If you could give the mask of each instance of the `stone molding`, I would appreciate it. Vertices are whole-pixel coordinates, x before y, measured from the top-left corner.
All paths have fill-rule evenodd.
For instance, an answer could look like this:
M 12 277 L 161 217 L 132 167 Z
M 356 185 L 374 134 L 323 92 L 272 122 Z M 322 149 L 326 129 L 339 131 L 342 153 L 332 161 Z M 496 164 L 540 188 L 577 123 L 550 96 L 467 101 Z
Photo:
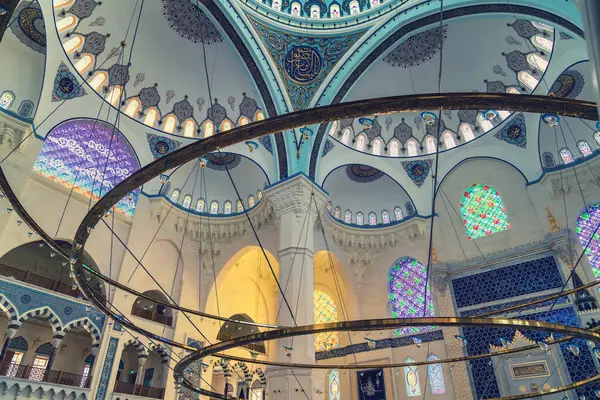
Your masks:
M 311 223 L 313 223 L 317 220 L 317 212 L 321 212 L 326 208 L 326 204 L 328 197 L 323 191 L 310 180 L 303 175 L 297 175 L 289 179 L 269 188 L 264 191 L 264 197 L 271 206 L 278 220 L 284 215 L 290 213 L 295 215 L 297 222 L 301 223 L 310 209 Z M 318 210 L 315 210 L 314 206 L 315 200 L 317 205 Z M 313 202 L 313 194 L 315 199 Z
M 539 182 L 542 186 L 546 187 L 551 198 L 558 199 L 562 199 L 563 193 L 563 189 L 566 196 L 570 193 L 579 191 L 579 186 L 584 191 L 600 184 L 600 157 L 592 157 L 573 167 L 545 173 Z
M 22 121 L 16 118 L 10 116 L 0 111 L 0 145 L 7 143 L 10 150 L 13 150 L 23 139 L 27 131 L 31 129 L 30 123 Z

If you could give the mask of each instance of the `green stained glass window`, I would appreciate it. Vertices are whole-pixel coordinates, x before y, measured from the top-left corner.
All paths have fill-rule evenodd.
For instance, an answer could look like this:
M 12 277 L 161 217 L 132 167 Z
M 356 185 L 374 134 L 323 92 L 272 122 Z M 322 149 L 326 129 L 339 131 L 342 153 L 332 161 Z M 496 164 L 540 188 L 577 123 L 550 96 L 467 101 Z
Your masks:
M 464 226 L 465 224 L 466 233 L 469 239 L 473 239 L 490 235 L 497 232 L 508 230 L 510 227 L 505 207 L 499 194 L 493 187 L 482 184 L 474 184 L 464 192 L 460 206 Z
M 581 213 L 577 221 L 577 227 L 576 232 L 582 247 L 584 248 L 584 252 L 588 259 L 595 277 L 600 277 L 600 237 L 598 234 L 600 231 L 598 227 L 600 223 L 600 203 L 595 203 L 588 207 L 588 210 Z
M 331 297 L 326 293 L 315 289 L 314 294 L 314 324 L 337 322 L 337 308 L 335 303 Z M 328 350 L 339 345 L 339 332 L 326 332 L 324 333 L 319 333 L 314 335 L 315 341 L 315 351 Z

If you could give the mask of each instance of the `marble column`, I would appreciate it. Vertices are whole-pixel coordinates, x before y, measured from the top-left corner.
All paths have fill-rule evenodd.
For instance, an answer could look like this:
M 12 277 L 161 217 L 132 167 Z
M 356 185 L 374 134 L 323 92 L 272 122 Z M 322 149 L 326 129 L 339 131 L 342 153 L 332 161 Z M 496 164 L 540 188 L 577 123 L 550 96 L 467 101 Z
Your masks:
M 596 0 L 575 0 L 578 6 L 582 15 L 585 35 L 585 39 L 588 49 L 588 56 L 590 64 L 590 69 L 592 80 L 593 90 L 595 93 L 599 111 L 600 113 L 600 21 L 600 3 Z
M 52 366 L 56 356 L 56 354 L 58 347 L 62 341 L 63 338 L 62 335 L 59 337 L 53 337 L 52 342 L 52 349 L 50 353 L 46 367 L 46 370 L 49 371 L 52 369 Z
M 135 384 L 139 386 L 143 385 L 143 378 L 144 366 L 146 361 L 148 357 L 148 354 L 144 352 L 140 352 L 138 355 L 138 370 L 137 372 Z
M 314 225 L 317 220 L 317 207 L 321 212 L 326 207 L 326 195 L 308 179 L 301 174 L 273 187 L 265 192 L 265 197 L 273 206 L 279 228 L 279 249 L 278 253 L 279 269 L 279 281 L 288 304 L 279 295 L 279 300 L 282 304 L 277 323 L 284 326 L 307 325 L 314 323 L 314 304 L 313 300 L 314 284 L 313 264 L 314 252 Z M 268 395 L 270 400 L 302 400 L 323 398 L 323 394 L 316 393 L 313 389 L 317 389 L 311 370 L 271 367 L 266 370 L 268 382 Z M 282 362 L 305 363 L 313 364 L 315 359 L 313 334 L 278 340 L 274 358 Z

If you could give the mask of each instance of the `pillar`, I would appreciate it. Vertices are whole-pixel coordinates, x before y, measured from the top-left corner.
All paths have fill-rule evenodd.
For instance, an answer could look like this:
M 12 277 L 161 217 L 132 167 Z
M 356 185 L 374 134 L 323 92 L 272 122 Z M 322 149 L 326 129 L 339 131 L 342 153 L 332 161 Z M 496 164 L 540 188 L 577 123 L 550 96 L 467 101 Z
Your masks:
M 143 383 L 143 378 L 144 366 L 146 361 L 148 357 L 148 354 L 144 352 L 140 352 L 138 355 L 138 370 L 136 378 L 135 384 L 141 386 Z
M 313 301 L 314 283 L 313 267 L 314 249 L 314 226 L 317 219 L 316 205 L 321 212 L 326 206 L 326 196 L 322 191 L 303 175 L 298 175 L 267 190 L 265 196 L 272 206 L 276 214 L 279 233 L 279 249 L 278 253 L 279 269 L 279 281 L 288 304 L 283 301 L 277 324 L 287 326 L 314 324 L 314 305 Z M 315 396 L 315 383 L 311 370 L 271 367 L 266 369 L 268 398 L 272 400 L 302 400 L 323 398 L 322 394 Z M 315 364 L 314 341 L 313 334 L 278 340 L 274 357 L 277 361 Z M 281 294 L 278 301 L 282 301 Z
M 600 3 L 596 0 L 576 0 L 576 2 L 582 15 L 583 24 L 588 51 L 588 56 L 591 68 L 592 84 L 596 95 L 596 99 L 600 114 L 600 28 Z
M 10 343 L 10 342 L 16 333 L 18 328 L 12 327 L 11 326 L 13 325 L 14 321 L 12 322 L 7 331 L 6 337 L 2 347 L 2 350 L 0 352 L 0 362 L 3 362 L 9 347 Z
M 49 371 L 52 369 L 52 366 L 56 356 L 56 352 L 63 338 L 62 335 L 59 337 L 55 336 L 52 340 L 52 349 L 50 353 L 46 367 L 46 370 Z

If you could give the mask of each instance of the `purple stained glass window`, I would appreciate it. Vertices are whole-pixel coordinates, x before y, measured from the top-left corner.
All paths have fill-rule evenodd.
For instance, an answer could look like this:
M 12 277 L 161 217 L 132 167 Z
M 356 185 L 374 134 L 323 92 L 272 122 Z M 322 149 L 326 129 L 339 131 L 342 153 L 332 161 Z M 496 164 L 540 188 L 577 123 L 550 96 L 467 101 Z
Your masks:
M 66 122 L 54 128 L 47 136 L 41 151 L 34 165 L 33 170 L 46 178 L 66 187 L 71 188 L 78 193 L 96 201 L 115 186 L 140 168 L 140 165 L 131 146 L 120 132 L 111 125 L 97 120 L 81 119 Z M 116 211 L 131 217 L 133 216 L 140 191 L 139 187 L 116 204 Z
M 595 203 L 582 212 L 577 220 L 576 232 L 580 242 L 589 261 L 595 277 L 600 277 L 600 229 L 597 229 L 600 223 L 600 203 Z
M 434 312 L 429 285 L 427 285 L 427 306 L 425 310 L 425 296 L 426 268 L 416 259 L 409 257 L 402 257 L 390 269 L 388 281 L 388 292 L 389 300 L 392 306 L 392 314 L 394 318 L 434 317 Z M 416 333 L 432 329 L 429 327 L 404 327 L 396 330 L 396 334 L 401 334 Z

